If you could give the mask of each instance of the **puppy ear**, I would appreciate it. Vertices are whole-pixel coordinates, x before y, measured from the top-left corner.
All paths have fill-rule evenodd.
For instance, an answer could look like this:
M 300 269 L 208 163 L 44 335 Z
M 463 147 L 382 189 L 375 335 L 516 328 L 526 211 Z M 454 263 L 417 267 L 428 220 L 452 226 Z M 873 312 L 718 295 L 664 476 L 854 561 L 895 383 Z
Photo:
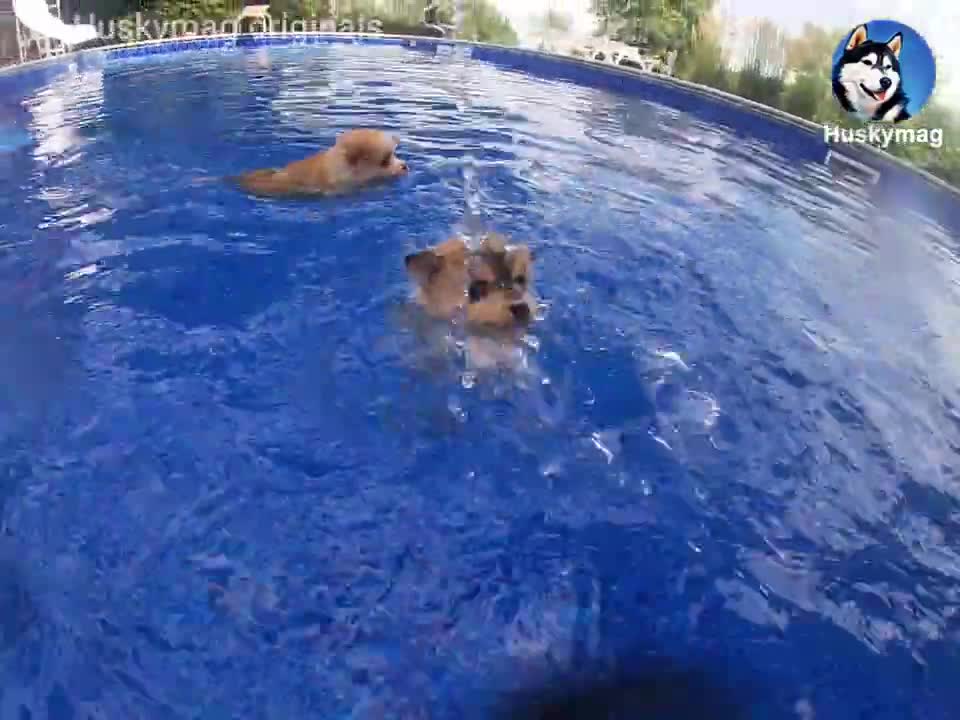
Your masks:
M 508 263 L 512 274 L 528 274 L 533 258 L 532 253 L 527 246 L 519 246 L 512 249 L 508 255 Z
M 846 47 L 846 50 L 851 50 L 867 41 L 868 38 L 866 25 L 859 25 L 854 31 Z
M 344 155 L 348 164 L 351 166 L 356 166 L 362 162 L 365 156 L 364 148 L 353 145 L 347 145 L 344 149 Z
M 429 249 L 406 255 L 404 261 L 407 272 L 419 282 L 424 283 L 442 266 L 442 259 L 432 250 Z
M 365 160 L 368 150 L 363 137 L 357 130 L 350 130 L 340 134 L 337 139 L 335 146 L 339 149 L 347 163 L 351 166 L 356 166 Z
M 484 238 L 481 244 L 482 250 L 493 253 L 502 253 L 506 251 L 506 242 L 504 237 L 498 233 L 489 233 Z
M 893 53 L 895 57 L 899 58 L 903 43 L 902 34 L 898 32 L 888 41 L 887 45 Z

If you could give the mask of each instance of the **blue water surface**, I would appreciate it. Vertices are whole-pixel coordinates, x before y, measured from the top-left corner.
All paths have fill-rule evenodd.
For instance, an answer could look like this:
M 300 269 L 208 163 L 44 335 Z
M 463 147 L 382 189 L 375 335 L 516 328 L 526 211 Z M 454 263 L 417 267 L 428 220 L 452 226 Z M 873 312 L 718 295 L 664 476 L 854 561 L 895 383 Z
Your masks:
M 190 52 L 90 64 L 15 86 L 5 100 L 33 141 L 0 159 L 0 719 L 484 718 L 502 692 L 587 666 L 648 661 L 700 668 L 744 702 L 753 718 L 850 719 L 955 718 L 960 563 L 957 458 L 960 448 L 960 270 L 956 234 L 885 185 L 825 166 L 803 143 L 775 142 L 642 98 L 401 47 L 339 46 Z M 544 315 L 525 342 L 527 369 L 495 376 L 472 374 L 456 349 L 440 354 L 411 329 L 403 256 L 453 234 L 496 229 L 533 246 Z M 259 201 L 235 191 L 221 177 L 302 158 L 356 125 L 397 132 L 412 174 L 398 183 L 333 201 Z

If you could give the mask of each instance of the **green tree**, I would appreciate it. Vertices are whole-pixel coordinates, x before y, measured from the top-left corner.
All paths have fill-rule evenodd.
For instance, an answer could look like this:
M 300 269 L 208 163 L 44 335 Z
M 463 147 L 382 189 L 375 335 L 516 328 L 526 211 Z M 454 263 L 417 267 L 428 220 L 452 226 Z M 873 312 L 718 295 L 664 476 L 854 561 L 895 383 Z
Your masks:
M 788 68 L 804 73 L 814 73 L 829 77 L 832 69 L 832 56 L 837 46 L 845 35 L 844 31 L 825 29 L 811 23 L 806 23 L 801 33 L 798 37 L 787 38 L 785 45 L 785 61 Z
M 716 20 L 710 16 L 702 16 L 689 47 L 679 55 L 675 71 L 677 77 L 724 91 L 732 90 L 733 76 L 729 68 L 729 62 L 722 45 L 721 38 L 722 28 Z
M 784 87 L 785 53 L 783 32 L 779 27 L 766 19 L 756 24 L 743 68 L 740 72 L 737 84 L 737 93 L 751 100 L 778 107 Z
M 591 10 L 597 19 L 597 34 L 631 44 L 643 46 L 653 52 L 660 52 L 673 47 L 681 52 L 690 47 L 696 36 L 696 30 L 700 21 L 713 8 L 714 0 L 591 0 Z
M 935 101 L 928 104 L 920 115 L 898 124 L 898 127 L 912 128 L 943 129 L 943 147 L 935 148 L 921 144 L 902 144 L 892 143 L 888 146 L 887 151 L 936 176 L 960 188 L 960 117 L 956 110 Z
M 539 44 L 541 49 L 545 49 L 549 45 L 551 36 L 568 33 L 572 25 L 572 19 L 567 15 L 550 9 L 542 15 L 534 17 L 533 22 L 534 33 L 540 40 Z
M 821 77 L 812 73 L 796 73 L 793 82 L 784 87 L 782 102 L 783 109 L 792 114 L 809 119 L 814 119 L 821 105 L 824 101 L 825 84 Z
M 193 20 L 199 22 L 207 20 L 221 20 L 227 17 L 236 15 L 237 11 L 228 0 L 159 0 L 149 5 L 147 12 L 153 11 L 165 20 L 172 21 Z
M 755 24 L 751 39 L 751 43 L 747 55 L 744 66 L 753 70 L 765 77 L 777 77 L 782 78 L 786 67 L 785 36 L 782 30 L 769 20 L 763 20 Z
M 833 52 L 845 33 L 841 30 L 826 29 L 808 22 L 798 36 L 787 38 L 785 45 L 785 61 L 791 81 L 785 88 L 783 95 L 783 108 L 787 111 L 810 120 L 847 126 L 853 124 L 833 98 L 831 81 Z
M 458 34 L 461 38 L 504 45 L 517 45 L 519 41 L 517 34 L 508 19 L 499 13 L 489 0 L 469 0 L 465 9 L 463 22 Z
M 731 91 L 732 76 L 727 60 L 719 43 L 714 37 L 703 37 L 694 43 L 690 49 L 679 57 L 675 71 L 677 76 L 688 81 L 715 88 L 724 91 Z

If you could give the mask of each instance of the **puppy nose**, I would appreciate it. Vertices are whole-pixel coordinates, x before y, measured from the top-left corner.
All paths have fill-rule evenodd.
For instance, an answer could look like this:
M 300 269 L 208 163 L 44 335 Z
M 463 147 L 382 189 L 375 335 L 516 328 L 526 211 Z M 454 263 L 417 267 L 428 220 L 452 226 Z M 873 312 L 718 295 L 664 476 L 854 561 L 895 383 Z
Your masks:
M 517 321 L 526 322 L 530 320 L 530 307 L 525 303 L 517 303 L 510 306 L 510 312 Z
M 408 166 L 406 162 L 402 161 L 400 161 L 400 167 L 402 172 L 407 172 L 408 170 Z
M 884 77 L 880 81 L 880 85 L 882 89 L 886 90 L 891 86 L 892 82 L 890 78 Z

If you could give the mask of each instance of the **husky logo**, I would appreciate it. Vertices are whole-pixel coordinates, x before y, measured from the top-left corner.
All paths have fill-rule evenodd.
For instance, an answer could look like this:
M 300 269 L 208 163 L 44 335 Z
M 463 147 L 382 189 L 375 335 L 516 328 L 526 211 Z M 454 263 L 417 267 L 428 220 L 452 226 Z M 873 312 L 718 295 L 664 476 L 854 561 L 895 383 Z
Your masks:
M 898 32 L 884 42 L 869 40 L 866 24 L 859 26 L 852 32 L 841 56 L 833 69 L 833 92 L 843 108 L 865 120 L 874 121 L 899 122 L 910 118 L 907 106 L 909 101 L 903 86 L 903 78 L 900 59 L 904 44 L 903 34 Z

